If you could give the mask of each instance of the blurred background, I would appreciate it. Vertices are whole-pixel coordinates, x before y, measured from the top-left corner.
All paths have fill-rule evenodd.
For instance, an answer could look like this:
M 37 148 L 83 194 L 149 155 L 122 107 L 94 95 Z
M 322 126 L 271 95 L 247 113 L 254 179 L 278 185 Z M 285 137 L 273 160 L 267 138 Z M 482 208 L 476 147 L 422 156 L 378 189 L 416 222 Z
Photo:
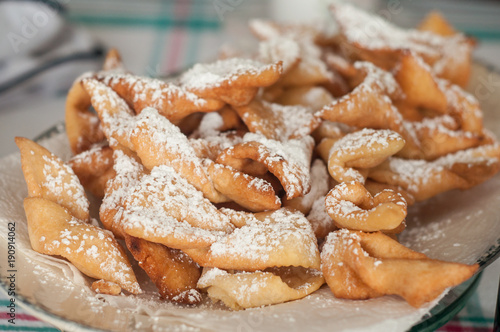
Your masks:
M 5 37 L 0 40 L 0 108 L 26 99 L 27 95 L 64 93 L 75 78 L 86 70 L 94 70 L 99 67 L 103 54 L 111 47 L 118 47 L 129 70 L 135 73 L 154 77 L 167 75 L 189 67 L 192 63 L 214 60 L 222 45 L 234 45 L 245 50 L 251 49 L 255 42 L 247 27 L 248 19 L 256 17 L 285 21 L 313 23 L 330 20 L 328 5 L 333 0 L 190 0 L 172 1 L 150 0 L 141 1 L 125 0 L 44 0 L 40 1 L 0 1 L 0 34 Z M 405 27 L 415 27 L 429 10 L 439 10 L 458 29 L 480 40 L 477 57 L 493 63 L 497 57 L 495 49 L 500 43 L 500 1 L 430 0 L 353 0 L 359 6 L 377 13 L 393 23 Z

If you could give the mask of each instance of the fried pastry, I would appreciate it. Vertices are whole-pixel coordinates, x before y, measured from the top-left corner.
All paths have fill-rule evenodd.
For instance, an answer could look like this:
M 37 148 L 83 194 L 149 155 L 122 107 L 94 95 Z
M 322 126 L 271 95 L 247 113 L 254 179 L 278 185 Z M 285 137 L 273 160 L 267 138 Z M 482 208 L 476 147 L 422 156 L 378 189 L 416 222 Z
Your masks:
M 396 100 L 402 98 L 402 92 L 394 78 L 391 74 L 367 62 L 356 62 L 355 67 L 364 73 L 364 79 L 355 89 L 348 94 L 326 106 L 316 114 L 326 120 L 342 123 L 360 128 L 387 129 L 393 130 L 401 135 L 406 142 L 406 146 L 418 146 L 418 142 L 405 126 L 403 117 L 393 104 L 392 99 Z
M 423 160 L 409 160 L 393 157 L 376 167 L 370 170 L 369 177 L 379 182 L 399 186 L 410 193 L 414 197 L 416 201 L 422 201 L 443 192 L 454 189 L 467 189 L 484 181 L 498 172 L 500 168 L 500 149 L 499 145 L 495 143 L 459 151 L 454 153 L 443 156 L 435 160 L 430 162 Z
M 310 136 L 306 136 L 300 139 L 292 139 L 283 143 L 266 138 L 261 135 L 251 133 L 247 133 L 243 138 L 243 143 L 238 144 L 223 151 L 217 159 L 218 163 L 231 166 L 236 169 L 241 169 L 244 161 L 248 159 L 256 161 L 265 165 L 279 180 L 287 194 L 287 199 L 291 199 L 297 197 L 302 196 L 310 191 L 310 176 L 309 172 L 311 156 L 314 143 Z
M 367 169 L 377 166 L 391 156 L 395 154 L 402 149 L 405 144 L 404 139 L 398 134 L 389 130 L 384 130 L 362 129 L 362 130 L 349 134 L 334 142 L 328 152 L 328 170 L 331 176 L 338 182 L 345 182 L 356 181 L 364 183 L 367 173 Z M 323 156 L 327 153 L 323 152 Z
M 186 136 L 180 132 L 179 128 L 162 116 L 154 108 L 147 108 L 138 115 L 130 135 L 134 150 L 140 158 L 143 164 L 146 168 L 151 170 L 154 166 L 167 165 L 172 167 L 188 181 L 203 193 L 210 201 L 218 203 L 228 201 L 227 197 L 215 189 L 208 173 L 206 165 L 211 163 L 209 160 L 199 158 L 190 144 Z
M 180 78 L 181 86 L 191 92 L 203 98 L 218 99 L 234 106 L 242 106 L 247 104 L 254 98 L 258 91 L 258 88 L 270 86 L 278 80 L 282 72 L 282 61 L 267 65 L 255 60 L 236 58 L 230 58 L 209 64 L 198 64 L 183 74 Z
M 123 231 L 129 235 L 177 249 L 196 248 L 206 248 L 223 236 L 231 232 L 234 228 L 227 216 L 217 210 L 204 195 L 172 168 L 164 164 L 153 168 L 150 173 L 142 176 L 130 194 L 123 202 L 124 209 L 121 218 L 121 224 Z
M 234 310 L 297 300 L 318 289 L 325 280 L 317 269 L 321 268 L 332 291 L 339 298 L 364 299 L 390 294 L 400 295 L 414 306 L 419 306 L 472 275 L 478 267 L 432 260 L 391 240 L 404 229 L 407 206 L 447 190 L 466 189 L 489 178 L 500 170 L 500 148 L 494 137 L 485 129 L 478 100 L 460 88 L 468 82 L 473 41 L 459 33 L 440 16 L 431 15 L 418 30 L 403 30 L 348 5 L 336 4 L 331 8 L 340 29 L 334 33 L 321 27 L 256 20 L 249 24 L 260 41 L 254 56 L 226 52 L 223 60 L 194 66 L 170 83 L 128 73 L 116 49 L 108 52 L 102 71 L 81 75 L 70 89 L 66 106 L 67 134 L 74 157 L 66 164 L 29 140 L 17 139 L 30 197 L 25 203 L 32 248 L 46 254 L 64 256 L 93 279 L 92 289 L 101 294 L 140 293 L 140 289 L 126 256 L 114 237 L 124 239 L 127 248 L 158 289 L 161 299 L 191 305 L 203 300 L 197 287 L 207 291 L 212 301 L 221 301 Z M 81 183 L 102 201 L 99 212 L 102 225 L 111 232 L 101 230 L 89 216 L 89 205 Z M 320 258 L 318 240 L 324 244 Z
M 295 138 L 300 138 L 308 135 L 318 127 L 320 123 L 320 119 L 314 115 L 314 109 L 302 106 L 284 106 L 279 104 L 267 102 L 262 100 L 255 99 L 247 105 L 239 107 L 235 107 L 236 111 L 251 132 L 264 135 L 266 138 L 283 141 Z
M 342 182 L 331 190 L 326 197 L 325 203 L 327 212 L 338 227 L 369 232 L 378 231 L 382 231 L 392 233 L 399 233 L 405 228 L 404 221 L 407 214 L 407 204 L 403 196 L 389 189 L 384 190 L 372 196 L 366 188 L 359 182 Z
M 113 168 L 113 150 L 108 146 L 96 146 L 75 156 L 67 162 L 68 164 L 73 170 L 82 185 L 96 197 L 102 199 L 104 196 L 106 185 L 109 180 L 115 176 Z
M 24 205 L 28 223 L 28 230 L 32 248 L 37 252 L 49 255 L 61 256 L 67 259 L 79 270 L 87 276 L 112 282 L 129 292 L 135 294 L 141 293 L 141 289 L 124 251 L 113 237 L 107 232 L 93 225 L 84 222 L 72 216 L 70 212 L 57 203 L 44 198 L 31 197 L 25 199 Z
M 319 268 L 319 253 L 315 236 L 308 221 L 301 213 L 282 208 L 275 211 L 258 213 L 254 214 L 225 209 L 223 210 L 238 228 L 226 236 L 221 237 L 207 248 L 193 249 L 185 249 L 184 252 L 200 265 L 206 267 L 216 267 L 220 269 L 231 270 L 254 271 L 261 270 L 271 267 L 294 266 L 317 269 Z
M 89 203 L 84 190 L 73 170 L 59 158 L 43 147 L 36 143 L 26 138 L 16 137 L 16 143 L 20 150 L 21 154 L 21 162 L 24 176 L 27 184 L 29 197 L 40 197 L 55 202 L 68 210 L 76 218 L 85 222 L 89 222 Z
M 92 105 L 99 117 L 102 129 L 109 143 L 112 148 L 119 145 L 130 150 L 135 150 L 130 140 L 130 133 L 132 129 L 134 116 L 134 112 L 123 99 L 118 96 L 113 90 L 94 78 L 89 77 L 82 80 L 81 84 L 89 96 Z
M 206 288 L 210 298 L 215 301 L 222 301 L 225 305 L 234 310 L 237 310 L 274 304 L 281 303 L 302 298 L 315 291 L 320 288 L 324 281 L 322 274 L 317 270 L 292 267 L 284 267 L 282 268 L 270 268 L 263 271 L 249 272 L 229 272 L 215 268 L 205 268 L 198 284 L 200 288 Z
M 345 52 L 351 55 L 351 57 L 371 62 L 380 67 L 388 70 L 393 69 L 397 64 L 400 56 L 405 50 L 410 50 L 418 54 L 427 63 L 432 66 L 433 70 L 437 75 L 463 87 L 467 84 L 470 74 L 472 45 L 464 35 L 457 33 L 450 36 L 443 36 L 427 31 L 421 31 L 413 29 L 405 30 L 397 27 L 380 17 L 366 13 L 348 4 L 338 4 L 331 7 L 332 14 L 339 25 L 341 36 L 341 43 Z M 371 29 L 366 31 L 368 25 Z
M 65 121 L 66 131 L 71 150 L 75 154 L 88 150 L 93 145 L 102 142 L 105 138 L 100 126 L 100 122 L 98 116 L 90 111 L 91 101 L 90 97 L 81 84 L 81 80 L 76 80 L 68 93 L 66 101 Z
M 110 87 L 134 109 L 137 114 L 147 107 L 153 107 L 161 114 L 171 121 L 176 122 L 195 112 L 211 112 L 219 109 L 225 104 L 221 101 L 216 99 L 204 99 L 172 83 L 167 83 L 160 80 L 135 76 L 130 74 L 112 74 L 97 77 L 98 79 Z
M 139 262 L 139 266 L 145 271 L 157 287 L 161 296 L 176 303 L 193 304 L 199 303 L 202 298 L 196 286 L 199 278 L 201 274 L 199 266 L 195 263 L 186 255 L 182 251 L 169 248 L 162 245 L 126 235 L 125 239 L 127 247 L 136 260 Z
M 283 205 L 285 207 L 291 208 L 299 211 L 306 215 L 309 213 L 312 208 L 314 202 L 321 197 L 326 195 L 329 190 L 329 179 L 328 171 L 324 163 L 321 159 L 317 159 L 312 163 L 311 170 L 311 189 L 308 193 L 303 196 L 297 197 L 290 200 L 284 200 Z
M 387 294 L 393 294 L 401 296 L 412 306 L 419 307 L 437 297 L 447 288 L 457 285 L 471 277 L 478 269 L 478 264 L 468 265 L 441 261 L 433 259 L 405 247 L 389 237 L 379 232 L 375 233 L 365 233 L 357 231 L 341 230 L 330 233 L 322 249 L 322 268 L 325 279 L 336 298 L 365 299 L 377 297 Z
M 104 227 L 109 230 L 118 238 L 123 239 L 125 236 L 122 225 L 122 219 L 124 207 L 124 200 L 129 197 L 141 179 L 147 172 L 143 165 L 138 161 L 138 157 L 136 158 L 127 154 L 121 150 L 115 150 L 113 153 L 113 168 L 115 176 L 107 182 L 102 202 L 99 209 L 99 217 Z

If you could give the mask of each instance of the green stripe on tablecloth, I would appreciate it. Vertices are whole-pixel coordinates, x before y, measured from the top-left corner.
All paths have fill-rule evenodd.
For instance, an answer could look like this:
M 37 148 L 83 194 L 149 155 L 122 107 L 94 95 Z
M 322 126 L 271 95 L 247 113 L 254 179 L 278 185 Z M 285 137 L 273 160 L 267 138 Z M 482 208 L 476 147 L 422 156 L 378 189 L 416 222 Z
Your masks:
M 198 17 L 195 19 L 177 19 L 169 17 L 147 17 L 143 18 L 131 17 L 103 16 L 77 15 L 73 15 L 69 14 L 68 19 L 72 22 L 80 23 L 88 25 L 118 25 L 141 26 L 149 26 L 165 28 L 178 27 L 182 27 L 196 30 L 216 29 L 220 28 L 220 23 L 217 19 Z M 161 12 L 165 14 L 163 10 Z
M 482 40 L 500 40 L 500 31 L 491 30 L 491 31 L 486 30 L 482 30 L 468 29 L 467 28 L 462 31 L 466 34 Z
M 11 303 L 10 300 L 0 300 L 0 306 L 9 305 Z
M 49 327 L 38 327 L 24 326 L 18 325 L 20 326 L 14 325 L 0 325 L 0 331 L 29 331 L 50 332 L 59 332 L 60 330 L 55 328 Z
M 458 319 L 460 321 L 471 322 L 475 323 L 479 323 L 490 324 L 494 322 L 494 318 L 484 317 L 463 317 L 459 316 Z

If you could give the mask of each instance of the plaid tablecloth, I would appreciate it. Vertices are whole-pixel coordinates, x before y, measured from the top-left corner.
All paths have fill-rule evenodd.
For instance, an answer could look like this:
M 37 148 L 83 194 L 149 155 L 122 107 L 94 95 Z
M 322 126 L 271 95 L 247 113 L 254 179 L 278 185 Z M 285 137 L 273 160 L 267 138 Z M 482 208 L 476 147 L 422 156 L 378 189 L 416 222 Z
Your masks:
M 268 8 L 259 1 L 242 1 L 224 2 L 233 4 L 218 8 L 218 1 L 189 1 L 167 2 L 156 1 L 138 2 L 127 1 L 119 3 L 115 1 L 103 2 L 96 0 L 67 2 L 69 10 L 65 13 L 69 20 L 75 24 L 84 26 L 94 37 L 107 47 L 118 47 L 130 71 L 151 76 L 163 76 L 188 67 L 194 63 L 215 58 L 221 45 L 228 41 L 244 44 L 245 40 L 251 38 L 242 20 L 246 17 L 255 17 L 266 16 Z M 494 321 L 495 307 L 500 271 L 500 260 L 485 270 L 478 287 L 465 306 L 458 314 L 439 330 L 452 332 L 467 331 L 491 331 Z M 59 330 L 27 313 L 22 308 L 17 308 L 15 325 L 8 324 L 7 306 L 10 299 L 0 291 L 0 330 L 9 331 L 57 331 Z M 500 51 L 500 44 L 493 44 L 489 48 L 490 55 Z

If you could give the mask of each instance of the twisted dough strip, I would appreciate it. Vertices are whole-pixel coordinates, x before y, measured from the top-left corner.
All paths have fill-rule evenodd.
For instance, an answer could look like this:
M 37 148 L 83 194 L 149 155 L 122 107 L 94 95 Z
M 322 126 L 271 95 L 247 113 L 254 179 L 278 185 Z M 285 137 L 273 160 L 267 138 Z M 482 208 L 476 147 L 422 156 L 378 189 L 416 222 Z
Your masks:
M 120 97 L 110 88 L 94 79 L 84 79 L 83 84 L 92 97 L 92 102 L 101 119 L 102 126 L 109 140 L 114 143 L 115 148 L 119 144 L 137 153 L 145 167 L 149 169 L 164 164 L 171 166 L 213 202 L 227 202 L 229 197 L 244 206 L 257 211 L 277 208 L 281 204 L 270 184 L 232 169 L 216 165 L 211 160 L 199 157 L 199 150 L 194 149 L 191 143 L 183 133 L 178 128 L 152 108 L 146 108 L 139 115 L 134 116 L 132 111 Z M 229 180 L 231 177 L 247 186 L 248 192 L 238 191 Z
M 260 87 L 270 86 L 279 79 L 282 72 L 282 62 L 280 61 L 273 64 L 266 65 L 254 60 L 235 58 L 231 58 L 208 64 L 197 64 L 192 68 L 184 73 L 180 78 L 181 86 L 186 89 L 203 98 L 218 99 L 235 106 L 242 106 L 248 104 L 256 95 Z
M 183 250 L 201 265 L 210 265 L 224 268 L 245 270 L 261 269 L 279 264 L 318 268 L 317 246 L 315 238 L 306 219 L 299 213 L 293 213 L 286 210 L 279 210 L 272 214 L 266 213 L 254 214 L 233 212 L 229 210 L 219 211 L 191 185 L 167 166 L 157 166 L 150 173 L 135 179 L 134 160 L 120 152 L 114 152 L 123 160 L 118 160 L 116 169 L 117 177 L 109 183 L 109 188 L 113 187 L 117 191 L 105 197 L 101 213 L 108 211 L 111 224 L 129 235 Z M 114 203 L 123 204 L 123 209 L 116 207 Z M 240 228 L 233 230 L 231 222 Z
M 222 101 L 214 99 L 203 99 L 194 94 L 187 91 L 183 88 L 160 80 L 135 76 L 130 74 L 112 74 L 97 75 L 98 79 L 110 87 L 134 109 L 137 114 L 147 107 L 153 107 L 161 114 L 171 121 L 176 122 L 195 112 L 211 112 L 220 109 L 224 104 Z
M 315 236 L 308 221 L 301 213 L 282 208 L 271 212 L 263 212 L 254 214 L 225 209 L 221 210 L 231 218 L 232 223 L 240 227 L 225 236 L 221 237 L 207 248 L 199 249 L 184 249 L 183 251 L 199 264 L 205 267 L 216 267 L 221 269 L 232 270 L 254 271 L 261 270 L 271 267 L 298 266 L 308 268 L 319 269 L 319 253 Z
M 256 133 L 264 135 L 266 138 L 283 141 L 290 139 L 303 137 L 308 135 L 318 127 L 321 121 L 318 117 L 314 115 L 314 109 L 298 105 L 292 106 L 284 106 L 279 104 L 267 102 L 262 100 L 255 99 L 247 105 L 234 108 L 250 131 Z
M 42 198 L 33 197 L 25 199 L 24 206 L 28 222 L 28 228 L 31 245 L 35 251 L 48 255 L 61 256 L 69 260 L 76 268 L 89 277 L 110 281 L 117 284 L 122 288 L 133 294 L 140 294 L 141 290 L 134 273 L 125 253 L 116 240 L 107 232 L 93 225 L 85 223 L 74 217 L 63 207 L 49 200 Z
M 68 210 L 75 217 L 85 222 L 89 222 L 89 203 L 84 190 L 73 170 L 60 159 L 49 151 L 38 144 L 26 138 L 16 137 L 15 141 L 21 152 L 21 161 L 23 173 L 28 187 L 28 195 L 31 197 L 40 197 L 55 202 Z
M 391 74 L 367 62 L 357 62 L 353 65 L 364 75 L 363 81 L 348 94 L 326 106 L 316 114 L 326 120 L 342 123 L 359 128 L 390 129 L 400 134 L 404 139 L 409 147 L 418 148 L 419 143 L 406 126 L 402 116 L 398 110 L 393 104 L 392 100 L 397 100 L 402 97 L 402 93 L 397 83 Z
M 407 204 L 403 196 L 389 189 L 380 192 L 373 196 L 370 193 L 360 182 L 345 182 L 338 185 L 331 190 L 326 197 L 325 203 L 327 212 L 338 227 L 370 232 L 377 231 L 393 232 L 400 233 L 405 227 L 403 223 L 407 213 Z
M 106 184 L 109 180 L 115 176 L 113 168 L 113 150 L 108 146 L 101 147 L 96 146 L 75 156 L 67 162 L 70 167 L 71 167 L 78 178 L 81 184 L 95 196 L 102 199 L 104 195 Z
M 177 303 L 192 304 L 200 303 L 202 296 L 196 288 L 198 280 L 201 274 L 199 266 L 195 263 L 185 254 L 181 251 L 169 248 L 159 244 L 129 236 L 125 237 L 127 247 L 134 257 L 139 263 L 140 267 L 145 271 L 157 287 L 162 298 L 168 299 Z
M 306 195 L 299 197 L 294 198 L 290 200 L 284 200 L 283 204 L 285 208 L 286 207 L 298 210 L 299 211 L 306 215 L 309 213 L 315 201 L 322 197 L 326 195 L 329 190 L 329 178 L 328 171 L 324 163 L 321 159 L 317 159 L 312 163 L 311 170 L 311 189 Z
M 110 142 L 111 146 L 121 145 L 132 151 L 136 152 L 147 169 L 151 169 L 155 166 L 167 164 L 173 167 L 183 176 L 204 193 L 212 202 L 224 202 L 228 199 L 215 189 L 206 169 L 191 147 L 186 137 L 180 132 L 179 128 L 162 116 L 154 108 L 145 108 L 137 117 L 123 100 L 110 88 L 95 79 L 89 78 L 83 80 L 82 84 L 91 96 L 92 103 L 101 120 L 103 129 Z
M 322 118 L 333 121 L 338 121 L 357 127 L 386 128 L 396 131 L 405 139 L 406 144 L 397 154 L 403 157 L 413 159 L 434 159 L 448 153 L 454 152 L 466 148 L 477 146 L 485 136 L 482 125 L 482 117 L 477 101 L 458 87 L 447 83 L 443 80 L 435 78 L 421 59 L 413 57 L 410 53 L 409 57 L 404 57 L 401 64 L 409 67 L 409 72 L 425 81 L 434 82 L 423 91 L 414 86 L 414 76 L 409 76 L 408 72 L 401 73 L 397 71 L 396 78 L 398 83 L 390 73 L 366 63 L 355 63 L 355 67 L 365 74 L 364 80 L 350 93 L 338 100 L 326 106 L 318 113 Z M 436 112 L 444 114 L 446 116 L 431 118 L 423 118 L 416 107 L 432 106 Z M 405 121 L 396 104 L 404 114 L 409 108 L 419 120 L 414 122 Z M 404 92 L 417 94 L 412 98 L 400 93 L 400 81 Z M 450 116 L 457 118 L 458 124 Z M 425 95 L 428 89 L 430 96 Z
M 167 164 L 173 168 L 199 190 L 213 203 L 227 202 L 231 198 L 240 204 L 253 210 L 271 209 L 279 207 L 280 202 L 270 184 L 260 179 L 248 175 L 231 168 L 216 164 L 212 160 L 199 158 L 197 154 L 186 137 L 181 133 L 177 127 L 161 116 L 153 109 L 146 109 L 138 116 L 137 126 L 130 137 L 134 144 L 134 148 L 145 166 L 149 169 L 162 164 Z M 234 187 L 233 180 L 245 186 L 247 192 Z
M 137 159 L 121 150 L 115 150 L 113 154 L 113 168 L 115 176 L 107 182 L 102 202 L 100 206 L 99 215 L 101 222 L 105 228 L 111 231 L 116 237 L 122 239 L 126 237 L 122 226 L 123 204 L 125 199 L 130 196 L 133 191 L 138 184 L 140 180 L 147 172 L 143 165 Z
M 214 188 L 214 185 L 208 173 L 206 166 L 212 162 L 207 159 L 201 159 L 197 156 L 195 151 L 190 145 L 186 136 L 180 132 L 179 128 L 162 116 L 154 108 L 147 108 L 138 115 L 131 134 L 131 139 L 134 149 L 147 169 L 151 169 L 156 166 L 163 165 L 168 165 L 172 167 L 182 176 L 198 189 L 202 191 L 205 196 L 213 202 L 225 202 L 229 199 Z
M 337 298 L 358 299 L 365 299 L 379 297 L 388 294 L 401 295 L 411 306 L 418 307 L 439 296 L 445 289 L 459 284 L 471 277 L 477 270 L 478 264 L 470 265 L 447 262 L 431 259 L 423 254 L 410 250 L 389 237 L 379 232 L 375 233 L 366 233 L 344 229 L 330 233 L 325 242 L 321 255 L 323 273 L 327 283 L 334 294 Z
M 387 71 L 396 67 L 401 55 L 409 49 L 422 57 L 427 64 L 431 65 L 437 76 L 447 79 L 463 87 L 467 84 L 470 74 L 472 45 L 466 37 L 459 33 L 449 36 L 442 36 L 432 33 L 412 29 L 404 30 L 377 16 L 372 15 L 347 4 L 340 4 L 330 7 L 333 15 L 340 28 L 340 45 L 347 54 L 354 58 L 371 62 Z M 365 31 L 367 26 L 371 27 L 370 34 Z
M 36 143 L 24 138 L 15 138 L 20 149 L 22 166 L 28 188 L 29 198 L 25 199 L 24 205 L 28 223 L 28 229 L 30 241 L 34 250 L 41 253 L 51 255 L 58 255 L 66 258 L 71 262 L 82 272 L 91 277 L 113 282 L 130 292 L 136 294 L 141 292 L 130 264 L 123 250 L 111 234 L 89 223 L 89 205 L 83 189 L 72 169 L 66 165 L 57 157 Z
M 413 151 L 407 150 L 408 156 L 419 156 L 421 159 L 432 160 L 447 154 L 474 147 L 484 143 L 488 139 L 486 135 L 482 133 L 479 135 L 469 131 L 459 130 L 456 122 L 450 115 L 445 115 L 432 118 L 425 118 L 421 121 L 411 122 L 407 123 L 410 129 L 414 132 L 420 143 L 420 147 L 418 151 Z
M 325 202 L 326 200 L 326 194 L 315 200 L 307 216 L 307 218 L 310 222 L 314 232 L 317 238 L 324 238 L 331 232 L 338 228 L 336 224 L 329 214 L 328 214 Z M 375 182 L 371 180 L 367 180 L 364 185 L 365 188 L 373 197 L 384 191 L 389 190 L 402 196 L 406 202 L 407 206 L 414 204 L 415 200 L 413 196 L 398 186 Z M 393 234 L 400 231 L 404 224 L 402 224 L 386 234 Z M 383 194 L 387 196 L 387 193 Z
M 400 135 L 390 130 L 384 130 L 362 129 L 362 130 L 349 134 L 338 140 L 331 140 L 322 142 L 318 147 L 320 154 L 328 163 L 328 170 L 331 176 L 338 182 L 358 181 L 364 184 L 367 173 L 367 169 L 377 166 L 391 156 L 395 154 L 403 148 L 405 142 Z M 328 142 L 333 143 L 330 148 Z
M 122 218 L 124 209 L 123 205 L 126 198 L 132 194 L 146 172 L 144 168 L 133 156 L 129 156 L 120 150 L 115 150 L 113 154 L 115 177 L 110 180 L 107 185 L 104 198 L 100 207 L 100 215 L 103 225 L 119 238 L 124 238 L 130 252 L 157 287 L 161 296 L 175 302 L 192 304 L 201 301 L 200 293 L 196 290 L 196 283 L 200 275 L 199 267 L 188 257 L 178 251 L 159 244 L 127 235 L 123 230 L 123 222 Z
M 81 79 L 80 83 L 83 89 L 90 98 L 91 104 L 95 110 L 99 117 L 102 129 L 111 147 L 114 148 L 120 146 L 134 151 L 134 147 L 130 140 L 130 132 L 132 131 L 134 123 L 134 113 L 124 100 L 117 95 L 113 90 L 94 78 L 89 77 Z
M 405 102 L 415 107 L 427 108 L 442 114 L 449 114 L 457 119 L 462 129 L 466 131 L 481 135 L 483 130 L 482 119 L 482 113 L 478 102 L 475 97 L 469 94 L 459 87 L 450 83 L 447 81 L 436 77 L 432 70 L 418 55 L 413 52 L 405 52 L 395 73 L 394 77 L 405 94 Z M 415 84 L 416 80 L 420 84 Z
M 418 55 L 410 51 L 406 51 L 401 57 L 399 65 L 395 70 L 394 77 L 405 94 L 405 102 L 415 107 L 427 108 L 435 111 L 441 114 L 446 114 L 448 111 L 448 101 L 446 95 L 441 89 L 437 79 L 431 69 Z
M 203 194 L 170 167 L 165 165 L 160 165 L 152 169 L 150 173 L 142 176 L 128 197 L 124 197 L 123 204 L 124 208 L 121 218 L 121 225 L 124 232 L 130 235 L 177 249 L 194 248 L 205 248 L 217 241 L 217 239 L 232 231 L 234 227 L 228 217 L 218 211 Z
M 214 185 L 215 189 L 222 193 L 227 197 L 241 206 L 251 211 L 258 212 L 270 210 L 275 210 L 281 207 L 281 200 L 276 194 L 275 190 L 271 183 L 261 178 L 252 176 L 234 169 L 234 168 L 216 163 L 210 163 L 208 166 L 208 171 Z
M 215 268 L 205 268 L 197 286 L 201 288 L 207 288 L 208 296 L 215 301 L 220 300 L 227 306 L 234 310 L 238 310 L 248 308 L 281 303 L 302 298 L 319 289 L 324 282 L 324 278 L 319 271 L 308 269 L 289 267 L 283 268 L 271 268 L 263 271 L 251 272 L 229 272 Z M 241 291 L 244 288 L 245 292 Z
M 71 150 L 74 154 L 78 154 L 89 149 L 95 144 L 103 141 L 105 136 L 100 127 L 100 121 L 96 114 L 89 111 L 91 103 L 90 96 L 85 90 L 81 84 L 81 78 L 78 78 L 73 84 L 67 96 L 65 111 L 65 122 L 66 132 L 70 145 Z M 115 73 L 124 73 L 125 71 L 120 55 L 116 49 L 111 49 L 106 56 L 103 66 L 103 71 L 106 73 L 114 72 Z
M 415 197 L 416 201 L 422 201 L 443 192 L 454 189 L 467 189 L 484 181 L 497 173 L 500 168 L 500 146 L 496 143 L 456 152 L 452 154 L 446 155 L 430 162 L 422 160 L 408 160 L 392 157 L 378 166 L 370 170 L 369 177 L 379 182 L 394 185 L 398 185 Z
M 104 140 L 105 136 L 100 127 L 99 118 L 94 114 L 89 111 L 89 109 L 91 102 L 90 96 L 81 85 L 81 81 L 77 80 L 73 84 L 68 93 L 66 101 L 65 112 L 65 120 L 66 132 L 71 150 L 75 154 L 88 150 L 91 146 Z
M 214 188 L 241 206 L 251 211 L 258 212 L 268 210 L 277 210 L 281 205 L 281 201 L 277 195 L 271 183 L 260 177 L 254 176 L 249 174 L 264 175 L 267 171 L 264 166 L 263 171 L 259 170 L 255 172 L 257 166 L 263 166 L 257 163 L 251 164 L 252 168 L 244 167 L 243 172 L 232 167 L 212 162 L 216 160 L 220 153 L 226 149 L 242 142 L 243 138 L 236 132 L 228 132 L 196 139 L 190 139 L 189 142 L 198 157 L 211 159 L 205 162 L 210 177 L 213 183 Z
M 302 196 L 310 190 L 310 162 L 314 145 L 313 137 L 307 136 L 300 139 L 289 140 L 282 143 L 278 141 L 267 139 L 259 134 L 247 133 L 243 138 L 244 142 L 233 146 L 224 150 L 217 159 L 218 163 L 230 166 L 236 169 L 243 169 L 245 161 L 249 159 L 265 165 L 271 173 L 277 177 L 285 190 L 287 195 L 287 199 Z

